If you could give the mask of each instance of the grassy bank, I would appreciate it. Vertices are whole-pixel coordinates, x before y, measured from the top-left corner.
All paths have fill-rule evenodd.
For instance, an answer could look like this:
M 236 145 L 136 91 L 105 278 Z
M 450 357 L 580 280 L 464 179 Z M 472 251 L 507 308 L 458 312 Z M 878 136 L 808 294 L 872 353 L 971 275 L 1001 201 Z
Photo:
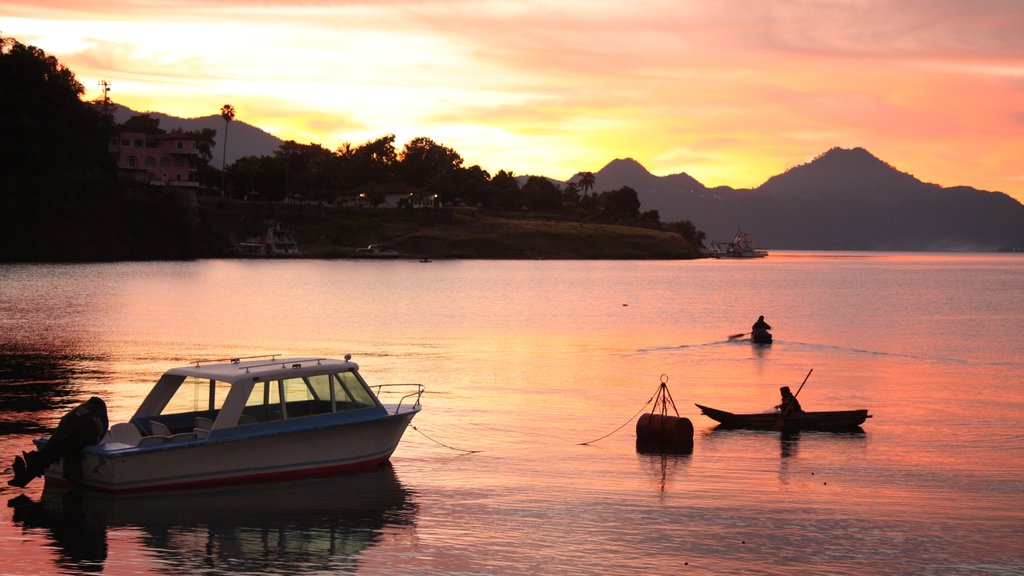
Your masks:
M 410 210 L 336 209 L 314 206 L 208 200 L 201 203 L 204 219 L 223 236 L 219 250 L 224 251 L 231 243 L 262 234 L 271 222 L 278 223 L 294 232 L 303 254 L 310 257 L 350 257 L 356 248 L 380 243 L 409 257 L 424 258 L 559 259 L 683 259 L 696 257 L 697 252 L 677 234 L 640 227 L 561 221 L 528 216 L 500 217 L 483 215 L 470 210 Z

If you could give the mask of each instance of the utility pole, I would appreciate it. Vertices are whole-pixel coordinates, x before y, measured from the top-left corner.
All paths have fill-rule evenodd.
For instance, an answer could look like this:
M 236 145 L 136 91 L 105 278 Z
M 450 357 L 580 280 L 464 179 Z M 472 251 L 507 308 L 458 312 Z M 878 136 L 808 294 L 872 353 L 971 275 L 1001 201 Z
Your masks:
M 112 82 L 105 80 L 100 80 L 98 84 L 102 87 L 102 105 L 104 113 L 109 116 L 110 112 L 111 104 L 109 98 L 109 92 L 111 88 Z

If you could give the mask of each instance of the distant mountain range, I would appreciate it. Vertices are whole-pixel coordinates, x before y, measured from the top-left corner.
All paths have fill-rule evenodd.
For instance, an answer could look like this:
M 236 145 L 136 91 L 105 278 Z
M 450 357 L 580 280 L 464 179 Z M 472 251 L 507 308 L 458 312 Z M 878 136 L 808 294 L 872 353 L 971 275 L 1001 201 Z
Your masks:
M 984 251 L 1024 247 L 1024 205 L 1005 194 L 966 187 L 945 188 L 924 182 L 885 163 L 862 148 L 847 149 L 833 148 L 812 161 L 772 177 L 755 189 L 709 188 L 685 173 L 661 177 L 653 175 L 633 159 L 615 159 L 595 174 L 595 190 L 602 191 L 628 186 L 637 191 L 643 210 L 657 209 L 662 221 L 690 220 L 708 235 L 708 240 L 730 240 L 739 227 L 750 234 L 756 246 L 779 249 Z
M 985 251 L 1024 247 L 1024 205 L 1007 195 L 962 186 L 946 188 L 924 182 L 885 163 L 862 148 L 847 149 L 833 148 L 810 162 L 787 170 L 753 189 L 709 188 L 685 173 L 657 177 L 633 159 L 615 159 L 595 174 L 595 191 L 600 192 L 628 186 L 637 191 L 642 211 L 657 209 L 663 222 L 690 220 L 712 240 L 730 240 L 739 227 L 750 234 L 756 246 L 776 249 Z M 227 164 L 245 156 L 271 156 L 284 141 L 237 119 L 231 123 Z M 180 129 L 190 131 L 210 128 L 217 131 L 219 143 L 225 122 L 218 114 L 188 120 L 150 111 L 164 130 Z M 139 113 L 117 105 L 114 118 L 120 123 Z M 215 145 L 213 156 L 215 166 L 222 155 Z

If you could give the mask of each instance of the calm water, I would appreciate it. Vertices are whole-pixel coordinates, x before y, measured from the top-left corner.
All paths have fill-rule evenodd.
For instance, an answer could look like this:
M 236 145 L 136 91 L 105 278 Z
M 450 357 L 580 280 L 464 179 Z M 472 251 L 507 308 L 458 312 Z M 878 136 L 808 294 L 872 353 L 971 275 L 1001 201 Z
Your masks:
M 251 574 L 339 573 L 410 574 L 1023 574 L 1024 557 L 1024 258 L 1010 255 L 779 254 L 754 262 L 455 261 L 451 262 L 253 261 L 0 266 L 0 467 L 50 429 L 65 412 L 93 394 L 107 399 L 112 421 L 126 420 L 162 370 L 195 359 L 269 353 L 340 356 L 351 353 L 370 383 L 425 383 L 424 407 L 386 469 L 366 475 L 236 490 L 126 498 L 86 496 L 77 501 L 42 492 L 40 480 L 21 490 L 0 484 L 7 507 L 0 509 L 0 572 L 18 574 L 65 572 Z M 693 402 L 735 411 L 763 412 L 777 402 L 779 385 L 796 386 L 814 368 L 799 400 L 807 410 L 868 408 L 874 416 L 856 434 L 717 431 Z M 663 373 L 682 415 L 695 422 L 695 450 L 688 456 L 643 455 L 635 452 L 635 418 L 656 390 Z M 746 330 L 760 313 L 773 325 L 777 343 L 764 350 L 725 337 Z

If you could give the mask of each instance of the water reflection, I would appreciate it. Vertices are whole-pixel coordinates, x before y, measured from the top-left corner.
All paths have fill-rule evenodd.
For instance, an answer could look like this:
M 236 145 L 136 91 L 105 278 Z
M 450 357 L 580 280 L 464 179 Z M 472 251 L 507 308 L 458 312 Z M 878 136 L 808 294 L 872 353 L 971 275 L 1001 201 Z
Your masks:
M 664 493 L 675 475 L 688 466 L 691 460 L 692 452 L 681 454 L 642 452 L 638 451 L 637 455 L 640 463 L 645 467 L 650 476 L 657 484 L 660 492 Z
M 62 415 L 81 401 L 80 382 L 84 379 L 93 379 L 97 375 L 85 367 L 102 365 L 102 358 L 86 357 L 71 350 L 32 350 L 16 347 L 0 350 L 0 434 L 33 434 L 49 431 Z
M 360 553 L 379 542 L 386 531 L 410 528 L 416 522 L 417 508 L 410 492 L 401 483 L 389 464 L 374 471 L 357 475 L 278 484 L 147 495 L 114 496 L 81 491 L 59 492 L 45 490 L 38 502 L 23 495 L 9 501 L 16 527 L 44 530 L 59 552 L 58 566 L 67 570 L 102 571 L 107 557 L 108 531 L 125 528 L 139 529 L 143 545 L 156 560 L 152 569 L 174 574 L 203 573 L 271 572 L 275 573 L 354 572 L 358 566 Z

